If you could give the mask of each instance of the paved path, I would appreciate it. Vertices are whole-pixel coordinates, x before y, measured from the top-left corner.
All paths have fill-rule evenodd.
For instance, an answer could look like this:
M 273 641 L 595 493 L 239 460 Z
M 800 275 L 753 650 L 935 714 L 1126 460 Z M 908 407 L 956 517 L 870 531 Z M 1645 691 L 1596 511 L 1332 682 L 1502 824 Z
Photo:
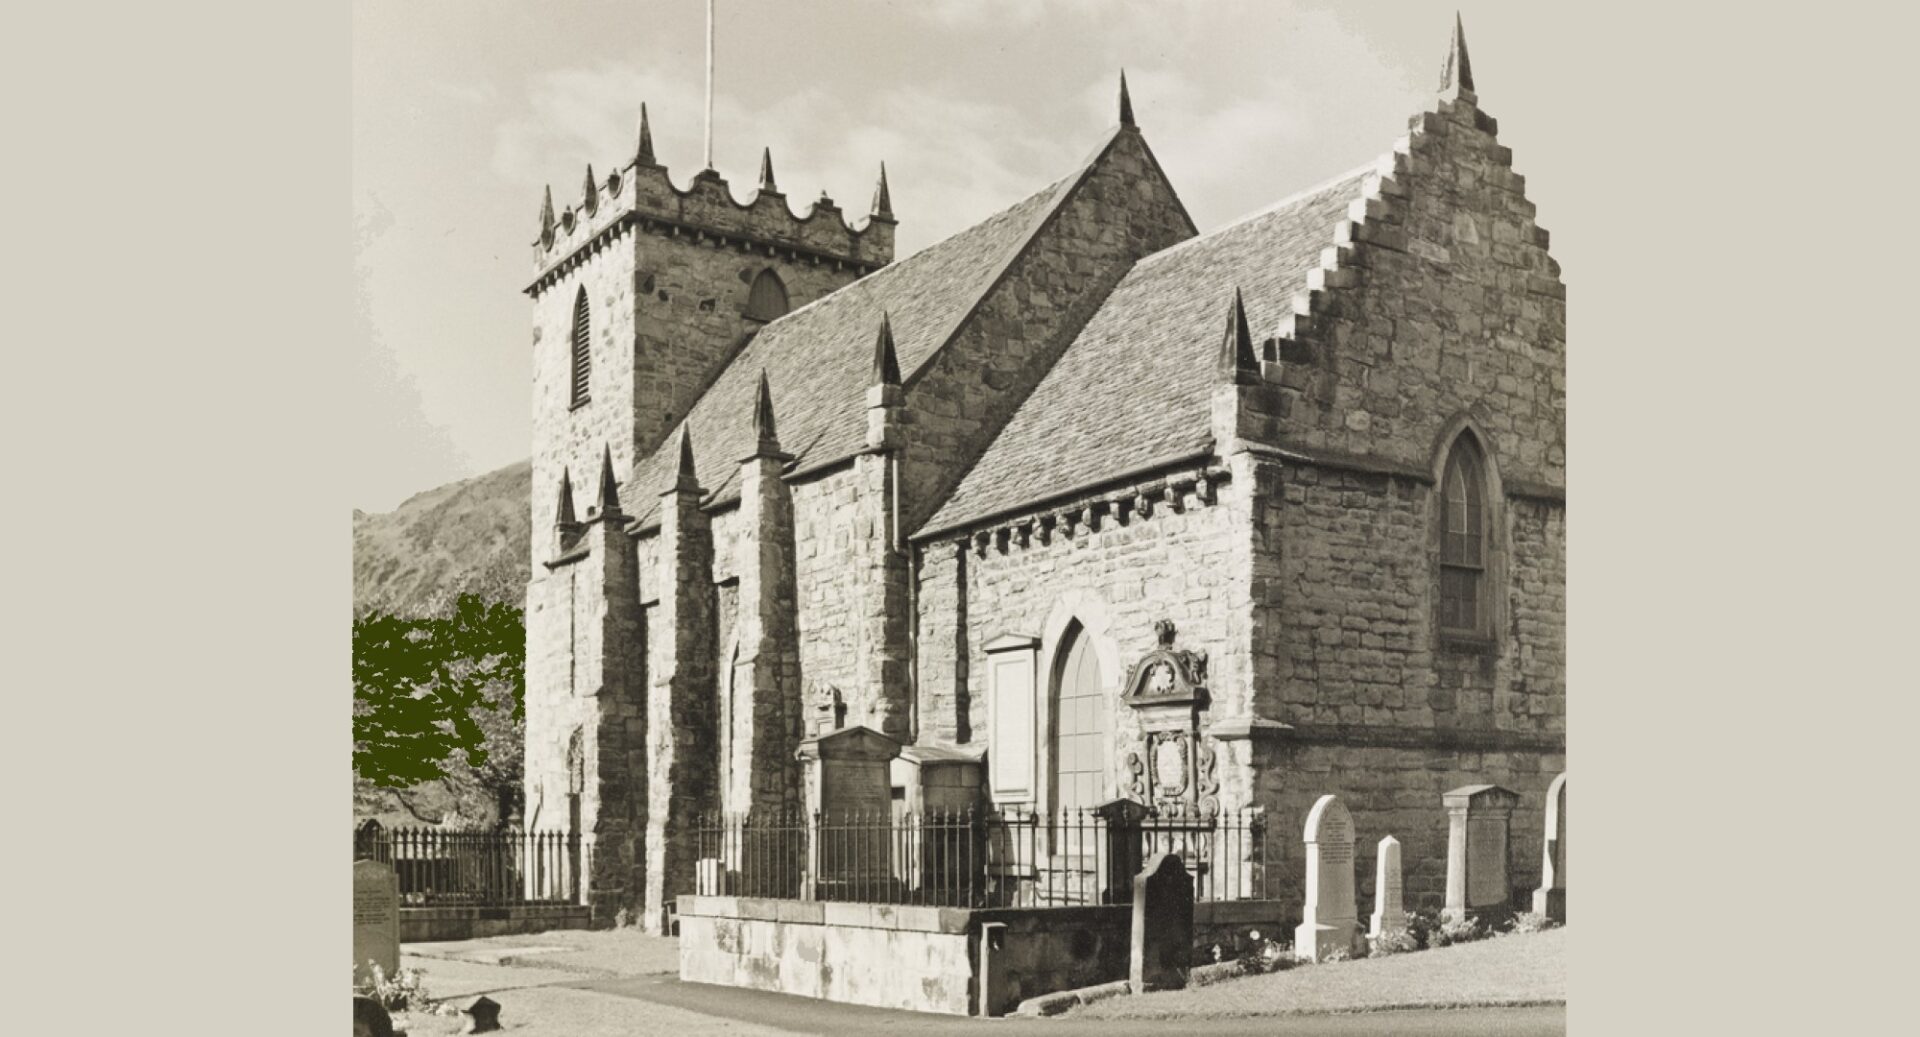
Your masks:
M 643 1001 L 653 1005 L 698 1012 L 714 1020 L 732 1020 L 754 1029 L 728 1032 L 764 1032 L 759 1026 L 797 1034 L 829 1034 L 839 1037 L 885 1037 L 892 1034 L 941 1035 L 949 1034 L 1046 1035 L 1053 1037 L 1164 1037 L 1175 1029 L 1165 1020 L 1099 1020 L 1002 1018 L 979 1019 L 904 1012 L 728 987 L 681 982 L 676 976 L 643 976 L 582 982 L 578 988 Z M 1400 1011 L 1328 1015 L 1196 1020 L 1196 1027 L 1211 1035 L 1320 1035 L 1405 1034 L 1511 1037 L 1565 1033 L 1565 1008 L 1556 1006 L 1539 1008 Z
M 484 992 L 502 1004 L 505 1033 L 527 1037 L 625 1037 L 647 1033 L 776 1037 L 792 1034 L 828 1034 L 838 1037 L 1043 1034 L 1052 1037 L 1163 1037 L 1171 1031 L 1166 1020 L 1024 1019 L 976 1019 L 905 1012 L 727 987 L 682 982 L 670 966 L 671 956 L 652 947 L 618 956 L 621 975 L 605 966 L 610 956 L 571 959 L 547 941 L 526 939 L 527 946 L 510 949 L 484 943 L 406 945 L 402 965 L 426 969 L 428 990 L 437 998 L 462 999 Z M 1565 1033 L 1564 1007 L 1431 1010 L 1205 1020 L 1198 1024 L 1211 1036 L 1264 1034 L 1339 1037 L 1395 1033 L 1473 1037 L 1525 1037 Z M 424 1019 L 413 1031 L 419 1037 L 449 1032 Z

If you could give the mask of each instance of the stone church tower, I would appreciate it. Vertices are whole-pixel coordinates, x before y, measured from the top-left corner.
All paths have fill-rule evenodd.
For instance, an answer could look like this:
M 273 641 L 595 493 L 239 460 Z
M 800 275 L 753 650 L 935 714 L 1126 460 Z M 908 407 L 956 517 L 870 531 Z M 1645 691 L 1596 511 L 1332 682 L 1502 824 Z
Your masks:
M 716 170 L 700 170 L 683 191 L 657 160 L 644 104 L 634 156 L 603 178 L 588 167 L 579 196 L 556 215 L 551 188 L 543 201 L 534 251 L 536 275 L 525 291 L 533 302 L 533 563 L 528 595 L 526 817 L 541 828 L 579 827 L 591 865 L 590 896 L 597 913 L 633 905 L 632 881 L 645 837 L 649 719 L 641 602 L 657 600 L 660 586 L 687 589 L 660 602 L 664 630 L 701 637 L 715 607 L 707 581 L 678 581 L 668 572 L 642 572 L 632 533 L 633 513 L 654 503 L 620 499 L 619 485 L 638 460 L 657 450 L 705 389 L 762 326 L 887 264 L 893 257 L 895 224 L 883 168 L 870 215 L 856 228 L 824 193 L 802 216 L 793 213 L 775 180 L 770 154 L 763 154 L 757 192 L 742 204 Z M 685 565 L 712 551 L 689 472 L 666 509 Z M 711 683 L 711 675 L 687 672 L 672 680 Z M 576 484 L 589 496 L 574 500 Z

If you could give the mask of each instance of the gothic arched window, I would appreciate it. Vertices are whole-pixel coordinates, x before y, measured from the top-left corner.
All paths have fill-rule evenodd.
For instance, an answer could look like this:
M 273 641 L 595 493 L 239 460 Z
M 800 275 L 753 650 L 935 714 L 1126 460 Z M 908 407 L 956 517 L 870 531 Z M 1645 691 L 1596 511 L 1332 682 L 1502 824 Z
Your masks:
M 1055 806 L 1060 809 L 1091 809 L 1113 798 L 1108 773 L 1110 707 L 1100 666 L 1090 635 L 1077 622 L 1071 629 L 1068 648 L 1053 688 L 1050 754 Z
M 583 287 L 577 293 L 574 309 L 571 336 L 571 407 L 578 408 L 589 401 L 590 371 L 591 362 L 590 353 L 589 303 Z
M 763 323 L 770 322 L 787 313 L 790 306 L 788 294 L 782 281 L 772 269 L 763 269 L 751 284 L 745 315 L 747 319 Z
M 1445 464 L 1441 485 L 1439 624 L 1444 634 L 1482 638 L 1489 636 L 1488 579 L 1488 514 L 1484 455 L 1471 432 L 1462 432 L 1456 439 Z

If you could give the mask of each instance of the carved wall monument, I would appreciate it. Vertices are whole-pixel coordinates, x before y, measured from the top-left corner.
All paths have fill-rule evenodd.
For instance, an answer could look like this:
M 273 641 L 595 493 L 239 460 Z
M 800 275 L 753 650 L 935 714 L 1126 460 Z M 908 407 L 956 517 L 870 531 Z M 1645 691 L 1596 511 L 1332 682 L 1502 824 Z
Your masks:
M 1123 788 L 1128 797 L 1151 805 L 1161 817 L 1208 819 L 1219 814 L 1219 787 L 1214 749 L 1200 734 L 1201 720 L 1210 703 L 1205 683 L 1207 676 L 1207 654 L 1174 649 L 1175 625 L 1164 619 L 1154 623 L 1159 645 L 1130 667 L 1123 701 L 1137 711 L 1143 733 L 1141 744 L 1126 755 Z

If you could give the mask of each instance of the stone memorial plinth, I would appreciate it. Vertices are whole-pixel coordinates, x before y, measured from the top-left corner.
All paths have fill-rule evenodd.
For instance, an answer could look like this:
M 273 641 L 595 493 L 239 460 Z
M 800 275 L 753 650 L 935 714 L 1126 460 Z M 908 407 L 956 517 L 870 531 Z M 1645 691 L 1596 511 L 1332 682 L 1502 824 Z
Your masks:
M 1134 878 L 1129 982 L 1132 993 L 1185 988 L 1191 965 L 1194 906 L 1194 884 L 1178 854 L 1164 853 L 1155 855 Z
M 985 775 L 984 747 L 906 746 L 894 764 L 896 785 L 905 787 L 908 811 L 918 817 L 919 837 L 902 844 L 911 859 L 903 870 L 923 889 L 951 889 L 960 887 L 972 862 L 982 859 L 983 848 L 973 845 L 974 834 L 964 822 L 967 812 L 983 808 Z
M 1145 805 L 1133 800 L 1119 799 L 1103 804 L 1093 810 L 1103 827 L 1106 874 L 1102 877 L 1102 902 L 1112 904 L 1127 903 L 1131 901 L 1133 878 L 1141 869 L 1143 850 L 1141 826 L 1149 812 Z
M 810 815 L 820 820 L 810 841 L 808 872 L 814 895 L 822 899 L 850 899 L 865 895 L 878 896 L 892 879 L 890 762 L 902 752 L 900 742 L 864 726 L 852 726 L 802 741 L 795 752 L 803 767 L 805 806 Z
M 1295 929 L 1295 956 L 1312 961 L 1320 961 L 1336 950 L 1351 952 L 1358 932 L 1355 896 L 1355 831 L 1349 811 L 1335 795 L 1322 795 L 1310 810 L 1305 826 L 1306 894 L 1301 924 Z
M 1378 843 L 1375 891 L 1375 908 L 1370 919 L 1369 937 L 1377 940 L 1384 934 L 1398 931 L 1407 927 L 1403 904 L 1403 884 L 1400 842 L 1389 834 Z
M 1545 820 L 1541 886 L 1534 891 L 1532 910 L 1563 924 L 1566 919 L 1566 775 L 1564 771 L 1552 781 L 1547 792 L 1547 807 Z
M 397 969 L 399 958 L 399 903 L 397 875 L 391 865 L 373 860 L 353 861 L 353 930 L 354 982 L 357 986 L 369 979 L 369 962 L 376 964 L 390 977 Z
M 1449 820 L 1446 895 L 1442 921 L 1474 920 L 1498 925 L 1512 915 L 1509 883 L 1510 818 L 1519 798 L 1515 792 L 1495 785 L 1481 784 L 1460 787 L 1442 795 Z

